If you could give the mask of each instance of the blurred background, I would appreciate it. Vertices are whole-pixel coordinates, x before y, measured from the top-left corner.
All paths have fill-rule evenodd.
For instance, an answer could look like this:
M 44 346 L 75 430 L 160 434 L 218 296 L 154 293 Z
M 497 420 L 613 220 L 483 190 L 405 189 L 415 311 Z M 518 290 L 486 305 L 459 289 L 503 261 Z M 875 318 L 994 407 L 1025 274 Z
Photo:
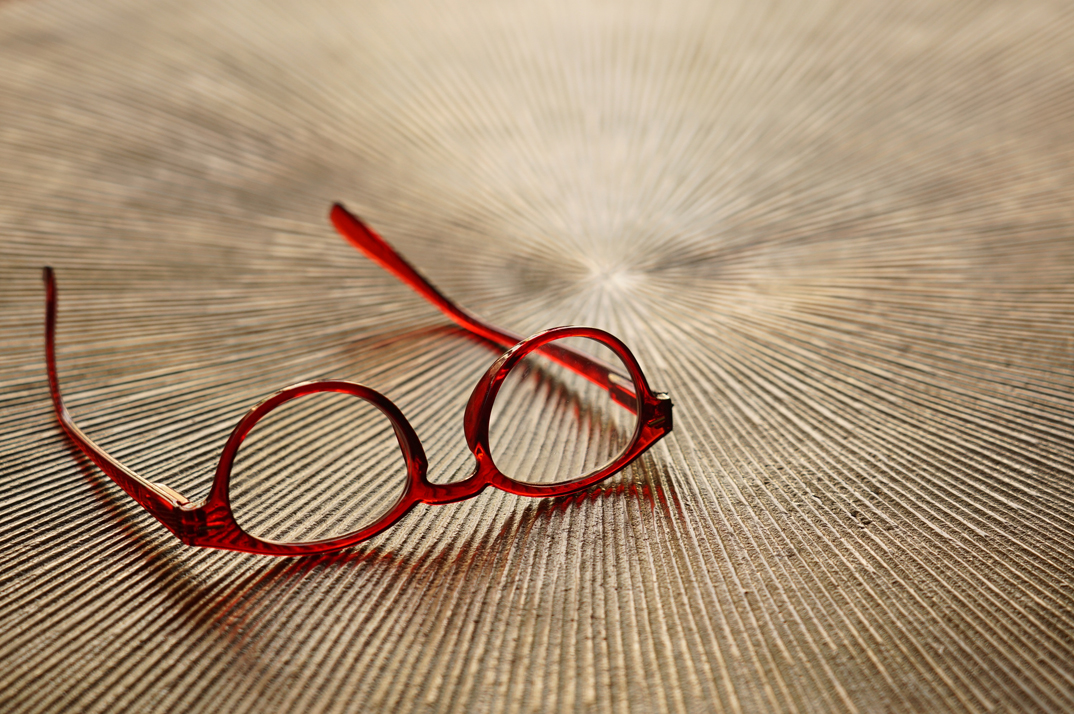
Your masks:
M 757 712 L 1066 711 L 1074 706 L 1074 6 L 1046 0 L 859 2 L 328 2 L 7 0 L 0 5 L 0 702 L 5 711 L 430 711 Z M 528 499 L 490 490 L 465 503 L 417 509 L 385 534 L 335 556 L 281 559 L 184 547 L 72 448 L 52 417 L 44 368 L 42 265 L 55 267 L 60 293 L 58 367 L 72 413 L 86 432 L 131 468 L 194 499 L 206 496 L 223 442 L 245 410 L 278 388 L 306 379 L 351 379 L 386 393 L 409 418 L 426 447 L 433 480 L 465 478 L 473 464 L 461 430 L 465 399 L 496 355 L 337 237 L 326 216 L 337 199 L 363 217 L 449 296 L 498 325 L 525 334 L 556 325 L 595 325 L 621 337 L 676 406 L 675 431 L 616 477 L 572 498 Z M 338 427 L 335 477 L 367 468 L 363 427 Z M 314 470 L 302 486 L 315 494 L 329 475 Z M 295 437 L 284 428 L 272 440 L 287 454 Z

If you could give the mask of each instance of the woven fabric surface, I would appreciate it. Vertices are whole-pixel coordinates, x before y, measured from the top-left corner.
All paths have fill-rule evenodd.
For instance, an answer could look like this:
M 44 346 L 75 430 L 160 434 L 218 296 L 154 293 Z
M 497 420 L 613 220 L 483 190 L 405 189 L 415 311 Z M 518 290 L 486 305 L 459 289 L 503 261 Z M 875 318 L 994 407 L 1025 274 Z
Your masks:
M 610 2 L 333 2 L 9 0 L 0 6 L 0 703 L 4 712 L 113 711 L 783 712 L 1072 711 L 1074 693 L 1074 7 L 1050 0 Z M 337 237 L 326 216 L 337 199 L 361 215 L 448 295 L 495 324 L 525 334 L 556 325 L 594 325 L 620 336 L 675 404 L 675 431 L 625 471 L 576 497 L 534 500 L 491 490 L 463 503 L 419 508 L 378 537 L 339 554 L 288 560 L 182 546 L 73 448 L 52 417 L 44 366 L 42 265 L 52 265 L 59 283 L 58 371 L 76 421 L 124 464 L 195 499 L 205 496 L 228 431 L 257 400 L 295 381 L 332 378 L 363 382 L 395 400 L 424 441 L 434 481 L 464 478 L 473 464 L 461 428 L 466 397 L 495 355 Z M 361 470 L 368 428 L 332 426 L 332 463 Z M 285 424 L 263 445 L 265 471 L 285 469 L 295 432 Z M 320 471 L 299 486 L 318 494 Z

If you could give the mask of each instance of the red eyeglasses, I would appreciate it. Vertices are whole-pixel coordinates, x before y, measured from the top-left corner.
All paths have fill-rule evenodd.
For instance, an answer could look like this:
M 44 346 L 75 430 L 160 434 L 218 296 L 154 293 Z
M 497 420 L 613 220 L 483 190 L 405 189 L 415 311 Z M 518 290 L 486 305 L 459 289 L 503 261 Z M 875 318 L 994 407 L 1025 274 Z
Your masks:
M 480 378 L 464 409 L 464 435 L 477 463 L 470 477 L 451 483 L 431 483 L 427 477 L 427 459 L 416 433 L 399 409 L 379 392 L 353 382 L 331 380 L 293 384 L 257 404 L 237 423 L 224 447 L 207 500 L 194 503 L 167 486 L 141 478 L 102 450 L 75 424 L 61 397 L 55 362 L 56 286 L 52 268 L 44 268 L 47 297 L 45 344 L 50 391 L 59 423 L 83 453 L 185 544 L 269 555 L 294 556 L 340 550 L 376 535 L 396 522 L 417 504 L 444 504 L 464 500 L 491 486 L 518 495 L 545 497 L 566 495 L 582 490 L 618 472 L 672 430 L 672 403 L 666 394 L 652 392 L 635 357 L 617 337 L 593 327 L 556 327 L 526 338 L 489 324 L 447 299 L 369 227 L 337 203 L 329 214 L 337 230 L 358 249 L 424 297 L 467 331 L 508 349 Z M 341 423 L 340 411 L 319 407 L 296 411 L 274 421 L 270 413 L 305 397 L 326 394 L 339 399 L 357 398 L 366 409 L 358 424 L 362 439 L 376 440 L 381 451 L 372 475 L 354 474 L 336 480 L 340 485 L 306 494 L 296 502 L 279 482 L 268 493 L 235 489 L 232 472 L 244 442 L 260 421 L 268 425 L 247 460 L 267 465 L 273 473 L 299 468 L 295 462 L 304 459 L 325 472 L 332 472 L 355 437 L 338 439 L 344 425 L 352 435 L 354 422 Z M 294 508 L 315 510 L 317 516 L 301 532 L 279 539 L 280 512 Z M 325 437 L 307 452 L 276 453 L 303 429 L 318 429 Z M 396 449 L 403 455 L 400 473 L 391 476 L 384 467 L 387 451 Z M 247 510 L 248 502 L 260 494 L 267 502 Z

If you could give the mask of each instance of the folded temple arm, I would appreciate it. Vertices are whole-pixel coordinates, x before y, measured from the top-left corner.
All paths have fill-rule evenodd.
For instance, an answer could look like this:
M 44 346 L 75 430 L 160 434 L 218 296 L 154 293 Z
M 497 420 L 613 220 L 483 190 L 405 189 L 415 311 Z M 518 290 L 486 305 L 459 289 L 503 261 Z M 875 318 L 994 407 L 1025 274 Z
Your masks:
M 338 202 L 331 209 L 330 218 L 337 231 L 354 246 L 368 257 L 409 286 L 462 327 L 474 334 L 487 339 L 505 348 L 509 348 L 525 339 L 522 335 L 494 326 L 448 299 L 374 231 L 360 219 L 349 212 Z M 632 411 L 637 409 L 631 378 L 598 359 L 568 346 L 549 344 L 539 350 L 549 358 L 609 391 L 613 399 Z

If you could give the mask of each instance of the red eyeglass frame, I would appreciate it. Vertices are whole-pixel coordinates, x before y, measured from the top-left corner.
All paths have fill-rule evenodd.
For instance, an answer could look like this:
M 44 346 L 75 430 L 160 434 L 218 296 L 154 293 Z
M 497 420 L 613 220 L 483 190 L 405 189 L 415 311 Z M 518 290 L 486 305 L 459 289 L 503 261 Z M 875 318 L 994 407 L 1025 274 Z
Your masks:
M 600 329 L 584 327 L 556 327 L 525 338 L 489 324 L 446 298 L 376 233 L 337 202 L 329 215 L 337 230 L 358 249 L 430 301 L 454 321 L 472 333 L 505 347 L 513 345 L 489 367 L 471 394 L 464 413 L 464 434 L 477 463 L 471 476 L 461 481 L 438 485 L 427 480 L 427 460 L 419 438 L 403 414 L 386 396 L 355 382 L 333 380 L 299 383 L 280 390 L 251 408 L 236 425 L 224 447 L 208 498 L 194 503 L 166 485 L 150 482 L 116 461 L 75 424 L 62 399 L 55 362 L 56 283 L 52 268 L 42 270 L 46 291 L 45 348 L 50 392 L 58 422 L 81 451 L 136 501 L 185 544 L 274 556 L 298 556 L 341 550 L 378 534 L 398 521 L 417 504 L 447 504 L 471 497 L 490 486 L 518 495 L 541 497 L 563 496 L 582 490 L 617 472 L 672 430 L 672 404 L 667 394 L 652 392 L 634 355 L 618 338 Z M 335 392 L 353 395 L 377 407 L 391 422 L 407 466 L 407 484 L 395 505 L 370 526 L 344 536 L 292 543 L 257 538 L 243 531 L 232 513 L 229 490 L 232 466 L 243 440 L 260 419 L 289 400 L 320 392 Z M 525 356 L 539 349 L 548 357 L 607 390 L 614 400 L 639 415 L 633 437 L 622 453 L 605 467 L 570 481 L 544 485 L 521 482 L 508 477 L 496 467 L 489 449 L 489 421 L 494 400 L 508 372 Z M 613 350 L 630 372 L 629 380 L 610 366 L 573 348 L 548 343 L 567 337 L 587 337 Z

